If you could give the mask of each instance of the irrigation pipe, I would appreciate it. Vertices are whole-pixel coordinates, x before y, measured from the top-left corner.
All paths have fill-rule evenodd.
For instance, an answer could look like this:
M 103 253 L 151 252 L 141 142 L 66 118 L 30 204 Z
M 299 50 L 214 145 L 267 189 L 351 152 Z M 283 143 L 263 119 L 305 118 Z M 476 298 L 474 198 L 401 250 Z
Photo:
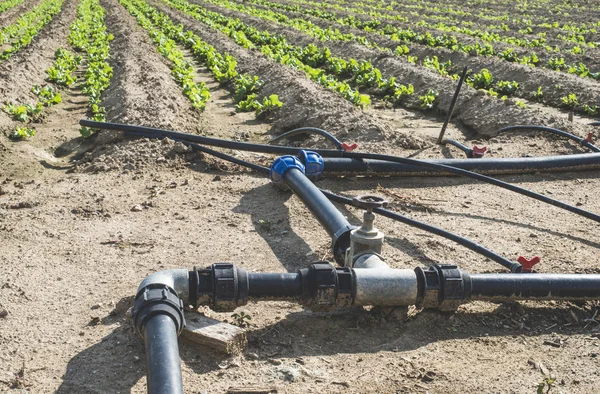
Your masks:
M 600 215 L 585 210 L 529 190 L 491 177 L 448 165 L 388 155 L 316 149 L 314 151 L 324 156 L 335 157 L 346 157 L 362 159 L 373 159 L 418 166 L 437 171 L 441 170 L 454 174 L 478 180 L 506 189 L 571 212 L 594 221 L 600 223 Z M 294 155 L 301 149 L 288 147 L 280 147 L 223 140 L 181 133 L 143 127 L 81 120 L 80 125 L 96 128 L 116 129 L 127 132 L 146 133 L 150 136 L 159 136 L 233 149 L 237 146 L 241 146 L 247 150 L 254 148 L 259 152 L 265 152 L 262 147 L 284 149 L 288 155 L 292 150 Z

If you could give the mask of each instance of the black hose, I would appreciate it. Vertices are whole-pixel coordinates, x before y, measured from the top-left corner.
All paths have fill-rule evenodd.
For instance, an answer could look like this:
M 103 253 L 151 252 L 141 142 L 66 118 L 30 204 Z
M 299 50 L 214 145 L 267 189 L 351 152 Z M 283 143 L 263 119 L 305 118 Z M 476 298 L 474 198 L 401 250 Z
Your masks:
M 146 360 L 147 376 L 147 386 L 148 394 L 183 394 L 183 389 L 178 346 L 176 325 L 172 318 L 164 314 L 160 314 L 149 318 L 144 327 L 144 333 Z
M 588 124 L 591 126 L 600 126 L 600 122 L 594 122 L 592 123 Z
M 313 127 L 302 127 L 289 131 L 277 136 L 269 141 L 270 144 L 299 134 L 308 134 L 310 133 L 320 135 L 324 137 L 328 140 L 332 142 L 338 150 L 343 150 L 342 145 L 343 143 L 330 133 L 322 129 Z
M 345 157 L 365 159 L 375 159 L 404 164 L 409 164 L 436 170 L 444 170 L 451 173 L 479 180 L 529 197 L 569 211 L 600 223 L 600 215 L 587 211 L 551 198 L 491 177 L 446 165 L 395 156 L 368 153 L 350 152 L 330 150 L 311 149 L 324 156 L 333 157 Z M 266 153 L 274 153 L 268 149 L 283 149 L 280 153 L 295 154 L 302 148 L 281 147 L 230 141 L 175 132 L 136 126 L 81 120 L 80 124 L 87 127 L 112 129 L 130 132 L 147 132 L 153 135 L 210 145 L 242 150 L 248 150 Z
M 545 300 L 588 300 L 600 298 L 600 275 L 596 274 L 544 274 L 537 273 L 520 275 L 502 274 L 470 274 L 470 300 L 521 300 L 528 299 Z M 464 289 L 467 294 L 469 289 Z
M 494 175 L 525 174 L 546 171 L 572 171 L 595 170 L 600 169 L 600 153 L 584 153 L 578 154 L 542 157 L 508 158 L 481 158 L 477 160 L 465 159 L 427 159 L 421 161 L 437 164 L 443 164 L 483 174 Z M 360 175 L 411 176 L 455 176 L 456 174 L 436 169 L 429 169 L 418 166 L 379 160 L 342 158 L 327 158 L 323 159 L 326 173 L 335 173 L 343 175 Z
M 376 209 L 375 212 L 389 218 L 437 235 L 457 243 L 474 252 L 482 255 L 500 264 L 514 272 L 520 272 L 521 268 L 520 264 L 511 261 L 480 245 L 468 239 L 439 228 L 407 217 L 395 212 L 383 209 Z M 270 174 L 269 168 L 244 161 L 235 157 L 215 151 L 187 141 L 179 141 L 201 151 L 242 166 L 253 169 L 262 174 Z M 319 188 L 319 190 L 330 200 L 347 205 L 355 206 L 354 202 L 350 199 Z M 140 135 L 146 136 L 144 133 Z
M 582 145 L 595 152 L 600 152 L 600 148 L 597 147 L 585 139 L 565 131 L 549 127 L 544 126 L 526 125 L 516 125 L 512 126 L 506 127 L 499 130 L 500 133 L 508 131 L 519 130 L 537 130 L 544 131 L 559 135 L 577 142 Z
M 455 140 L 451 139 L 445 139 L 440 142 L 443 145 L 449 144 L 454 146 L 456 147 L 464 152 L 467 158 L 472 158 L 473 152 L 474 151 L 470 148 Z
M 284 182 L 292 191 L 305 205 L 311 212 L 327 232 L 332 239 L 332 246 L 334 257 L 337 263 L 342 266 L 344 265 L 346 249 L 350 247 L 350 231 L 355 228 L 348 221 L 340 212 L 308 178 L 298 168 L 292 168 L 284 173 L 283 178 Z
M 395 212 L 381 208 L 377 208 L 372 211 L 380 215 L 420 229 L 437 235 L 450 240 L 461 245 L 474 252 L 482 255 L 498 263 L 514 272 L 521 272 L 521 264 L 509 260 L 482 246 L 468 239 L 442 229 L 407 217 Z M 341 196 L 321 189 L 324 195 L 331 200 L 342 204 L 356 206 L 352 199 Z
M 600 215 L 584 210 L 529 190 L 488 176 L 446 165 L 438 164 L 405 158 L 386 155 L 361 153 L 351 153 L 352 157 L 367 159 L 376 159 L 407 164 L 411 164 L 437 170 L 442 169 L 451 173 L 482 181 L 526 196 L 566 210 L 600 223 Z
M 302 294 L 302 277 L 297 273 L 248 273 L 248 286 L 249 290 L 248 297 L 253 300 L 262 299 L 273 299 L 282 300 L 286 299 L 290 300 L 299 298 Z

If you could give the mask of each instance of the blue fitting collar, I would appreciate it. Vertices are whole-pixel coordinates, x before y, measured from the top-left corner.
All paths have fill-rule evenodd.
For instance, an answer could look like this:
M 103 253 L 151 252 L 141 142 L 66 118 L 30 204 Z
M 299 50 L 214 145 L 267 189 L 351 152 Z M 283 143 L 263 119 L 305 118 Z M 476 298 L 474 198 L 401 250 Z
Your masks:
M 305 175 L 310 179 L 314 181 L 318 179 L 322 174 L 324 170 L 324 162 L 322 157 L 317 153 L 312 151 L 304 150 L 300 150 L 298 154 L 300 161 L 304 164 L 305 168 Z
M 283 177 L 286 172 L 292 168 L 295 168 L 299 170 L 303 173 L 305 173 L 305 168 L 301 161 L 297 157 L 293 156 L 282 156 L 276 159 L 275 159 L 270 168 L 270 177 L 273 183 L 278 184 L 283 181 Z

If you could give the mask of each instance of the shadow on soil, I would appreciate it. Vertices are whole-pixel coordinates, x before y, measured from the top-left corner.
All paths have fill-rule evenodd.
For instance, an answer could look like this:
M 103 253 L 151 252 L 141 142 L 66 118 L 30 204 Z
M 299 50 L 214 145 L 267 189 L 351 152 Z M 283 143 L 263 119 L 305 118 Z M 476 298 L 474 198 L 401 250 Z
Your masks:
M 262 362 L 270 358 L 292 358 L 334 355 L 339 354 L 376 353 L 382 351 L 403 352 L 418 349 L 430 343 L 449 340 L 479 338 L 484 341 L 492 337 L 513 337 L 522 336 L 535 337 L 539 335 L 558 334 L 565 340 L 565 336 L 584 333 L 591 334 L 600 330 L 599 325 L 591 322 L 592 312 L 600 306 L 596 301 L 578 305 L 565 303 L 560 305 L 546 304 L 538 308 L 516 303 L 503 303 L 492 312 L 461 311 L 454 313 L 442 313 L 434 311 L 417 311 L 400 308 L 393 310 L 368 310 L 358 307 L 330 313 L 315 313 L 308 311 L 291 313 L 275 324 L 248 332 L 249 342 L 247 352 L 256 354 Z M 96 344 L 82 351 L 70 360 L 57 393 L 106 393 L 129 392 L 145 375 L 145 360 L 143 343 L 135 335 L 125 311 L 133 303 L 132 296 L 121 300 L 111 315 L 103 320 L 101 324 L 114 324 L 118 321 L 122 325 Z M 203 374 L 219 369 L 219 364 L 230 356 L 211 351 L 197 344 L 180 339 L 179 344 L 182 362 L 196 374 Z M 561 341 L 548 343 L 548 347 L 561 347 Z

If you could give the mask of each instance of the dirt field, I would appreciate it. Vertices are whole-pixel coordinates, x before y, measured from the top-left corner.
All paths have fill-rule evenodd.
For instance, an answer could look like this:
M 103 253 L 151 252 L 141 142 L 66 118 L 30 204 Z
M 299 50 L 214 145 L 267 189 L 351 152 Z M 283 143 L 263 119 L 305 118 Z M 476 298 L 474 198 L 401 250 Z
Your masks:
M 102 130 L 86 140 L 79 136 L 77 121 L 89 115 L 85 96 L 78 84 L 62 90 L 62 103 L 49 107 L 44 122 L 35 124 L 36 136 L 16 143 L 7 137 L 20 123 L 0 110 L 0 391 L 14 393 L 145 393 L 144 348 L 126 315 L 141 279 L 162 269 L 203 267 L 218 262 L 232 262 L 250 271 L 294 272 L 318 260 L 332 260 L 329 237 L 298 199 L 249 170 L 192 151 L 181 143 L 126 137 Z M 476 302 L 464 305 L 454 314 L 409 309 L 408 318 L 399 320 L 362 308 L 315 314 L 289 302 L 249 303 L 243 310 L 252 316 L 247 351 L 233 358 L 179 339 L 183 380 L 186 393 L 225 393 L 231 387 L 274 387 L 278 393 L 535 393 L 540 383 L 556 378 L 548 393 L 594 393 L 600 389 L 600 303 L 530 302 L 499 304 Z M 195 82 L 205 82 L 212 95 L 204 112 L 195 111 L 172 76 L 168 60 L 161 56 L 150 38 L 118 0 L 101 0 L 108 30 L 114 37 L 110 44 L 111 85 L 101 94 L 107 121 L 137 124 L 229 139 L 266 143 L 273 136 L 300 126 L 321 127 L 365 151 L 418 158 L 463 158 L 462 152 L 435 143 L 457 82 L 428 69 L 351 41 L 322 41 L 289 27 L 207 2 L 204 7 L 262 30 L 282 34 L 293 46 L 326 45 L 335 56 L 369 60 L 385 74 L 414 85 L 416 94 L 398 107 L 372 93 L 372 106 L 364 110 L 311 80 L 301 71 L 275 62 L 256 49 L 242 48 L 226 35 L 158 0 L 147 1 L 221 52 L 235 56 L 238 70 L 266 81 L 260 95 L 277 94 L 285 106 L 264 117 L 235 111 L 231 86 L 217 83 L 206 66 L 194 62 Z M 507 257 L 541 255 L 540 273 L 599 273 L 600 224 L 493 186 L 458 178 L 396 178 L 324 177 L 317 185 L 348 196 L 375 192 L 392 200 L 389 208 L 469 238 Z M 518 108 L 513 97 L 502 101 L 465 85 L 446 135 L 470 145 L 487 145 L 489 158 L 585 153 L 577 144 L 540 133 L 497 134 L 500 127 L 511 124 L 539 124 L 566 129 L 585 138 L 591 118 L 579 111 L 571 123 L 559 100 L 568 92 L 576 92 L 581 102 L 599 103 L 600 83 L 591 78 L 410 43 L 411 53 L 451 60 L 457 67 L 486 68 L 503 80 L 519 80 L 525 92 L 544 85 L 545 101 Z M 0 102 L 35 102 L 32 85 L 43 84 L 58 48 L 68 46 L 69 27 L 77 16 L 78 0 L 66 0 L 60 13 L 18 54 L 0 63 Z M 501 267 L 447 240 L 380 217 L 375 224 L 386 234 L 385 256 L 394 268 L 411 268 L 437 263 L 453 263 L 470 272 L 502 272 Z M 504 180 L 594 212 L 600 212 L 600 172 L 599 171 L 503 176 Z M 0 27 L 7 26 L 41 1 L 26 1 L 0 15 Z M 434 111 L 422 111 L 416 97 L 434 86 L 439 92 Z M 386 37 L 339 24 L 340 32 L 364 35 L 383 48 L 393 44 Z M 575 24 L 597 22 L 597 6 L 581 1 L 589 17 L 570 9 Z M 589 47 L 584 55 L 565 58 L 569 62 L 583 61 L 598 72 L 598 49 Z M 566 18 L 534 6 L 530 9 L 535 23 Z M 246 152 L 226 152 L 268 166 L 274 157 Z M 363 215 L 358 209 L 339 207 L 352 224 L 359 224 Z M 324 147 L 328 144 L 314 137 L 292 142 L 311 147 Z M 513 11 L 500 2 L 489 5 L 489 16 Z M 461 20 L 486 24 L 474 9 Z M 231 321 L 230 314 L 199 310 L 212 318 Z M 397 13 L 416 10 L 411 2 L 395 7 Z M 300 15 L 316 25 L 327 26 L 322 18 Z M 551 45 L 563 43 L 557 34 L 547 33 Z M 518 37 L 519 22 L 506 22 Z M 598 41 L 598 33 L 587 33 L 587 42 Z M 366 15 L 328 9 L 365 19 Z M 437 12 L 420 10 L 430 18 Z M 551 56 L 540 49 L 539 58 Z M 191 51 L 180 48 L 192 60 Z

